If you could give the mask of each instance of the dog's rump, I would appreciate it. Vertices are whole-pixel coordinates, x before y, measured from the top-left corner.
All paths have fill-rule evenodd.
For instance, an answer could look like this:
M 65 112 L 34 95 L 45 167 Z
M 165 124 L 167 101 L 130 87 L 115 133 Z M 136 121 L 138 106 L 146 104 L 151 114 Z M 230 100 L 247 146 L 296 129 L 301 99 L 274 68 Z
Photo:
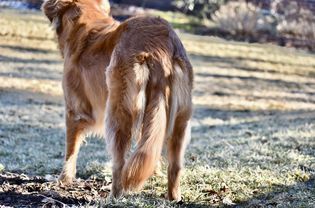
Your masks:
M 154 56 L 145 52 L 138 53 L 133 58 L 134 62 L 133 65 L 125 63 L 118 63 L 119 57 L 119 53 L 115 50 L 109 66 L 107 69 L 106 76 L 109 94 L 109 99 L 112 99 L 111 90 L 121 93 L 115 95 L 117 105 L 121 105 L 125 114 L 129 114 L 131 121 L 129 124 L 132 128 L 130 132 L 131 138 L 137 140 L 137 145 L 135 150 L 129 159 L 124 165 L 122 173 L 122 184 L 125 190 L 139 188 L 148 177 L 153 173 L 160 156 L 165 139 L 171 135 L 178 112 L 188 110 L 190 112 L 191 103 L 190 98 L 190 85 L 189 74 L 185 72 L 188 69 L 181 69 L 185 65 L 178 59 L 170 59 L 164 60 L 159 57 Z M 106 122 L 107 137 L 111 142 L 115 142 L 115 136 L 111 128 L 114 124 Z M 110 144 L 108 151 L 113 151 Z M 126 61 L 132 59 L 122 59 Z

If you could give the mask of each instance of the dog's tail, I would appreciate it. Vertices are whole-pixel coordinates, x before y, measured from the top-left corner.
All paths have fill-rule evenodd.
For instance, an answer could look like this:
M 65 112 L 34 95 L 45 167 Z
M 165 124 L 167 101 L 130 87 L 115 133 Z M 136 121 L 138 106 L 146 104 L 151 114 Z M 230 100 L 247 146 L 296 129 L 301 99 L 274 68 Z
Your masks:
M 143 108 L 137 110 L 143 111 L 138 113 L 132 132 L 134 133 L 139 129 L 143 129 L 138 135 L 138 142 L 135 150 L 124 166 L 122 174 L 122 183 L 124 190 L 132 190 L 140 188 L 143 184 L 145 180 L 149 178 L 152 174 L 160 157 L 165 137 L 167 121 L 166 106 L 166 102 L 164 93 L 165 89 L 165 78 L 163 70 L 163 64 L 157 60 L 153 60 L 149 58 L 145 64 L 149 73 L 147 83 L 145 83 L 145 93 L 141 93 L 141 89 L 139 95 L 143 95 L 142 101 L 137 103 L 143 103 Z

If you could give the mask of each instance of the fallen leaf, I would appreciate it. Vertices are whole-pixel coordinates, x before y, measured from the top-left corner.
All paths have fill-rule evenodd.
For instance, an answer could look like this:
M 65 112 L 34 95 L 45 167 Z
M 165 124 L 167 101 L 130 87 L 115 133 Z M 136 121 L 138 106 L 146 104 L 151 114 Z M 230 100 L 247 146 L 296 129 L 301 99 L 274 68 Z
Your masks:
M 235 205 L 235 203 L 233 203 L 231 199 L 227 197 L 224 197 L 222 202 L 223 202 L 224 205 Z

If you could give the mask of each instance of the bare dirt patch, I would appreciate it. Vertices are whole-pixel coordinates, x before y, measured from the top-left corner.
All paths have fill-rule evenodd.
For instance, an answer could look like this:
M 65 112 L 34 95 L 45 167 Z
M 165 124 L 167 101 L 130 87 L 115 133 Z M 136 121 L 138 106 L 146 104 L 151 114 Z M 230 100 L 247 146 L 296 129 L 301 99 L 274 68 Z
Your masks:
M 65 186 L 54 181 L 50 181 L 43 177 L 36 176 L 32 177 L 22 174 L 5 172 L 0 174 L 0 205 L 14 207 L 52 207 L 79 206 L 85 204 L 95 205 L 94 199 L 102 198 L 106 198 L 109 192 L 109 187 L 110 183 L 103 180 L 83 180 L 75 182 L 72 186 Z

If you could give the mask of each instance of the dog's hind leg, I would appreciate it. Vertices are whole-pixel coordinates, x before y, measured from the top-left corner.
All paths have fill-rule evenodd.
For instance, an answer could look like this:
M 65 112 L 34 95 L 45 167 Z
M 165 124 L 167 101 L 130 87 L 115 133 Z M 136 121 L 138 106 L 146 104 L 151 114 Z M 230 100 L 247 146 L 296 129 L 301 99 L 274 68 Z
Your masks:
M 169 163 L 168 170 L 168 196 L 169 200 L 174 200 L 179 201 L 181 200 L 180 183 L 180 175 L 183 164 L 183 160 L 185 149 L 190 139 L 190 121 L 188 120 L 190 116 L 186 116 L 190 113 L 184 113 L 177 116 L 175 123 L 174 130 L 172 135 L 168 142 L 168 159 Z
M 105 115 L 105 137 L 107 145 L 107 151 L 111 154 L 112 160 L 112 185 L 111 192 L 110 196 L 116 198 L 122 195 L 123 188 L 121 179 L 122 169 L 125 163 L 125 152 L 129 149 L 131 140 L 131 134 L 132 118 L 130 112 L 127 108 L 125 101 L 127 95 L 126 92 L 126 84 L 124 70 L 120 68 L 124 66 L 118 66 L 115 60 L 116 56 L 112 55 L 111 63 L 106 70 L 106 82 L 108 89 L 108 95 L 106 104 Z
M 121 177 L 122 169 L 125 163 L 125 152 L 129 149 L 130 145 L 130 125 L 128 125 L 128 120 L 130 123 L 130 118 L 128 118 L 122 110 L 121 112 L 120 106 L 116 105 L 109 100 L 108 100 L 106 108 L 105 121 L 105 134 L 108 146 L 107 149 L 111 153 L 112 159 L 112 181 L 111 196 L 116 198 L 122 195 L 122 190 L 123 190 L 121 181 Z
M 186 147 L 190 140 L 190 120 L 192 112 L 191 91 L 192 75 L 190 75 L 192 70 L 188 62 L 183 61 L 179 58 L 174 66 L 174 73 L 172 87 L 171 110 L 170 110 L 168 135 L 170 135 L 168 141 L 168 159 L 169 163 L 168 170 L 168 197 L 170 200 L 174 200 L 178 201 L 181 200 L 180 185 L 180 174 L 183 166 L 184 160 L 184 154 Z
M 66 119 L 66 149 L 65 160 L 64 164 L 63 169 L 60 175 L 59 180 L 62 184 L 71 184 L 75 178 L 76 170 L 76 163 L 79 150 L 81 144 L 83 139 L 84 139 L 85 133 L 86 128 L 88 127 L 90 122 L 88 117 L 81 116 L 77 115 L 75 115 L 72 111 L 68 110 L 67 112 Z

